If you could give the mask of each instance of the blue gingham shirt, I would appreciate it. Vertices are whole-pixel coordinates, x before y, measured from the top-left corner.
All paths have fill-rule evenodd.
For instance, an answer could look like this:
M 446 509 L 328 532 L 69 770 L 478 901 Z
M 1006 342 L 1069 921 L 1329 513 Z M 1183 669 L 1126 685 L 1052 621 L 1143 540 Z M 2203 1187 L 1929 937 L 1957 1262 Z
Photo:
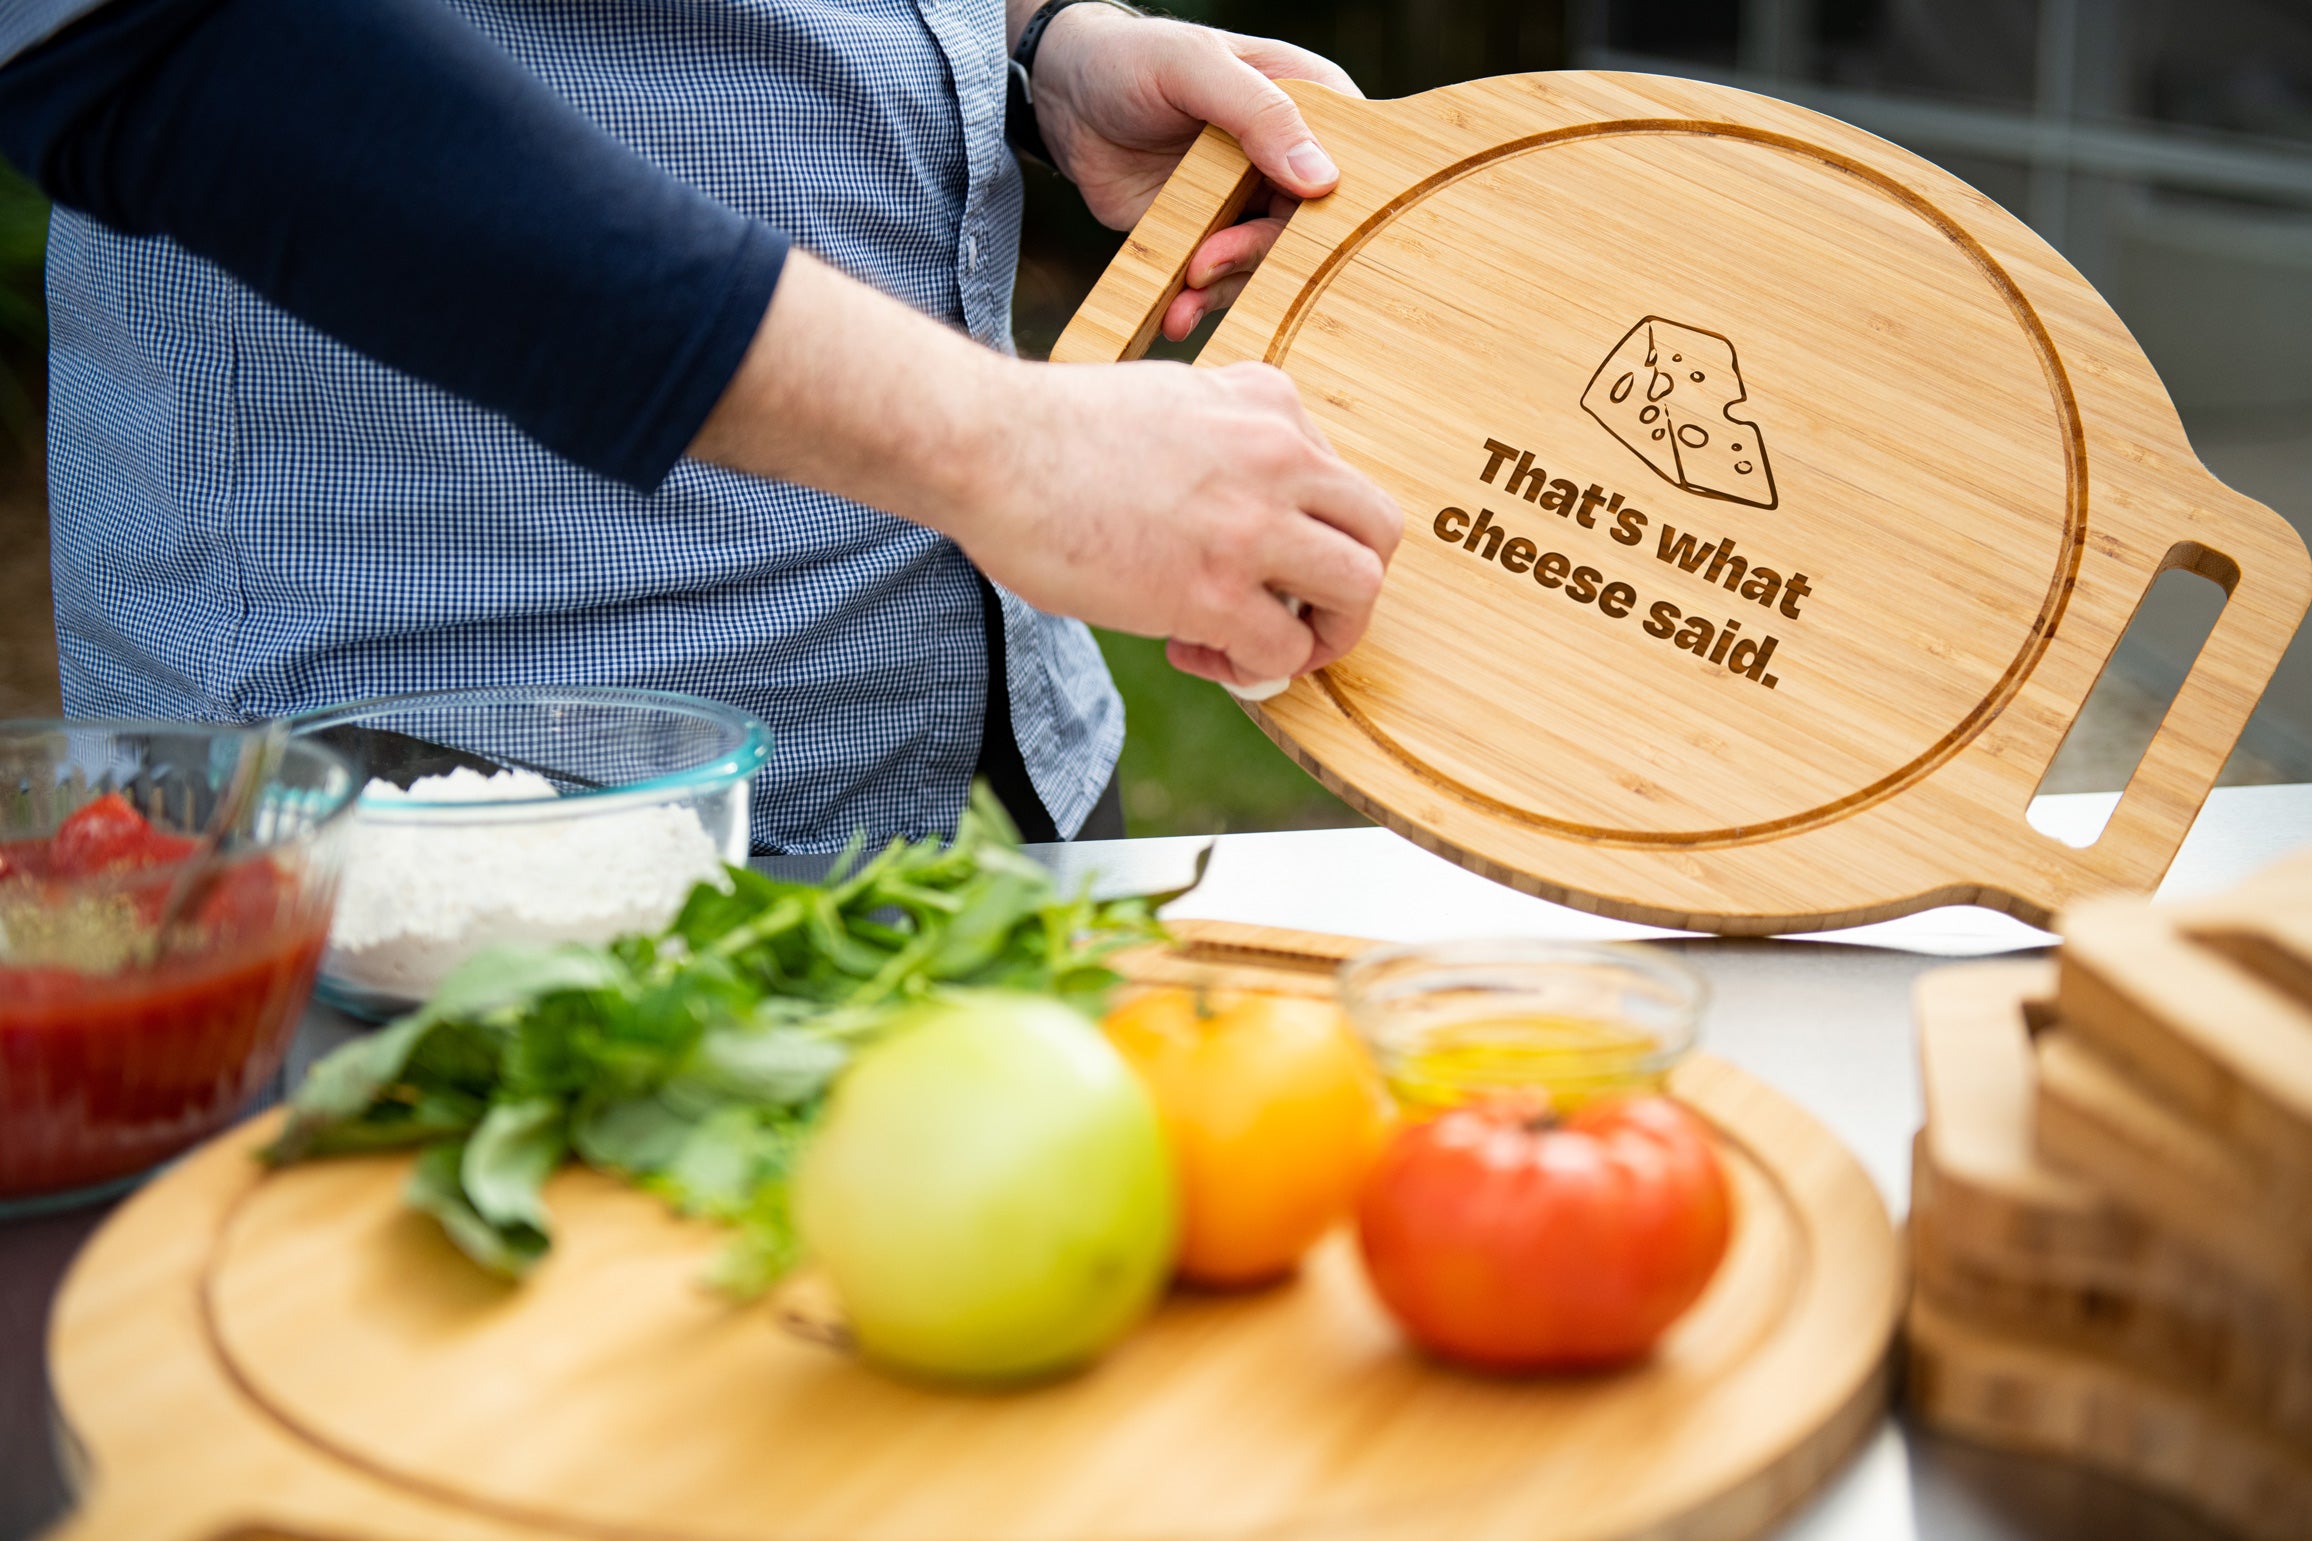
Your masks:
M 957 547 L 918 526 L 844 500 L 686 460 L 647 498 L 569 465 L 495 417 L 333 343 L 170 241 L 126 238 L 62 210 L 50 231 L 51 471 L 58 631 L 68 713 L 253 719 L 395 692 L 475 683 L 615 683 L 691 691 L 761 715 L 777 736 L 771 765 L 755 787 L 753 839 L 761 849 L 828 851 L 859 829 L 877 837 L 952 828 L 977 754 L 988 673 L 975 578 Z M 587 116 L 671 174 L 992 346 L 1008 348 L 1022 181 L 1002 136 L 1006 60 L 1000 0 L 447 0 Z M 1078 828 L 1110 776 L 1123 734 L 1123 711 L 1086 629 L 1002 596 L 1013 728 L 1036 789 L 1063 833 Z M 90 0 L 22 0 L 0 7 L 0 58 L 46 34 Z

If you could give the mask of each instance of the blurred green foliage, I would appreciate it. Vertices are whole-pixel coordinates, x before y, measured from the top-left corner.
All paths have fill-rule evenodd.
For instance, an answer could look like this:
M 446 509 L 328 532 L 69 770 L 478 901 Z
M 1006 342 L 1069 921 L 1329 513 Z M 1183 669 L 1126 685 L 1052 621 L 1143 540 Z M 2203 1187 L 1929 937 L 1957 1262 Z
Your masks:
M 48 207 L 38 191 L 0 163 L 0 436 L 11 450 L 21 449 L 39 434 L 40 381 L 43 377 L 46 328 L 43 283 Z

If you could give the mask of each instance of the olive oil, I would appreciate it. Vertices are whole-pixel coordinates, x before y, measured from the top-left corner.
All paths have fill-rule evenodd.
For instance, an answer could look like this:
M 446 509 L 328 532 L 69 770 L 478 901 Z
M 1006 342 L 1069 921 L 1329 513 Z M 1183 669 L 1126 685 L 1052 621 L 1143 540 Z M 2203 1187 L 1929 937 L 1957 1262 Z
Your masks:
M 1657 1035 L 1625 1023 L 1562 1015 L 1520 1012 L 1441 1024 L 1424 1031 L 1386 1071 L 1387 1083 L 1405 1113 L 1418 1117 L 1494 1094 L 1517 1091 L 1545 1093 L 1554 1109 L 1563 1113 L 1602 1096 L 1658 1092 L 1668 1070 Z

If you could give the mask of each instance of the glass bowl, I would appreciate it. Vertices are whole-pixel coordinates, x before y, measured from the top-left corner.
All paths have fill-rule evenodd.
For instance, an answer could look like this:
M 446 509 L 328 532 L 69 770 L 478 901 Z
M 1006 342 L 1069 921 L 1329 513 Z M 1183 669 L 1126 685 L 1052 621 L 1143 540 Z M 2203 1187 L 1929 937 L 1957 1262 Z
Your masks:
M 230 1122 L 277 1072 L 295 1030 L 321 953 L 357 780 L 343 758 L 317 743 L 290 743 L 256 796 L 243 827 L 220 843 L 221 864 L 163 936 L 159 919 L 183 860 L 232 780 L 250 736 L 244 728 L 150 722 L 37 720 L 0 723 L 0 1214 L 60 1207 L 111 1193 Z
M 318 989 L 325 1000 L 355 1015 L 381 1020 L 416 1007 L 459 964 L 489 946 L 608 941 L 665 926 L 694 886 L 748 855 L 748 784 L 770 755 L 769 728 L 741 711 L 675 693 L 603 687 L 487 687 L 381 698 L 297 718 L 299 738 L 329 743 L 354 762 L 368 781 L 354 821 L 344 888 Z
M 1525 938 L 1420 944 L 1371 950 L 1342 965 L 1341 1000 L 1403 1113 L 1417 1118 L 1496 1094 L 1541 1093 L 1561 1112 L 1597 1097 L 1659 1091 L 1670 1069 L 1694 1047 L 1708 992 L 1699 973 L 1660 949 L 1631 944 L 1581 944 Z

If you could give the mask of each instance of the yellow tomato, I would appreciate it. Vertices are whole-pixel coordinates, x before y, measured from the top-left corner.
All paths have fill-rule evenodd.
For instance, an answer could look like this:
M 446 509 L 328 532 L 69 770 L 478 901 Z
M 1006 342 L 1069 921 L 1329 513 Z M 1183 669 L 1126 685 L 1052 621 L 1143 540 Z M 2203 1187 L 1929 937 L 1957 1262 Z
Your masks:
M 1111 1040 L 1138 1072 L 1158 1107 L 1178 1174 L 1182 1227 L 1178 1272 L 1192 1282 L 1225 1286 L 1253 1284 L 1287 1274 L 1311 1245 L 1351 1207 L 1386 1127 L 1385 1099 L 1342 1013 L 1329 1001 L 1264 994 L 1221 995 L 1166 988 L 1142 994 L 1109 1015 L 1104 1025 Z

